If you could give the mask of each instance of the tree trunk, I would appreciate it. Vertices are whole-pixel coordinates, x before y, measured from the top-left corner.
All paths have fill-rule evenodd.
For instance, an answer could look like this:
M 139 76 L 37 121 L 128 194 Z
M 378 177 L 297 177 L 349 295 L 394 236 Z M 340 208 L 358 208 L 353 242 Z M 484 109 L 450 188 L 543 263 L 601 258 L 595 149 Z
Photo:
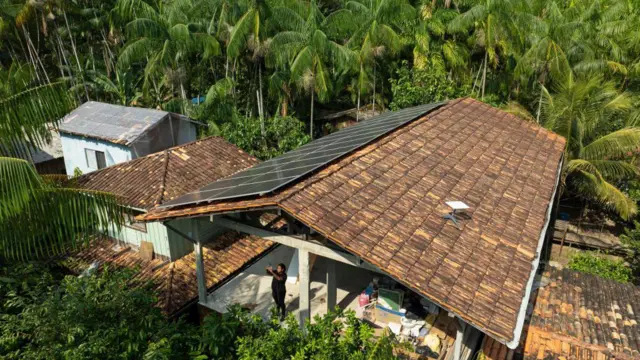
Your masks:
M 262 82 L 261 69 L 261 65 L 262 64 L 258 63 L 258 69 L 259 89 L 259 97 L 260 107 L 263 118 L 263 123 L 264 121 L 264 115 L 265 117 L 264 110 L 263 89 Z M 263 131 L 264 133 L 264 128 Z
M 484 99 L 486 82 L 487 67 L 488 57 L 488 53 L 485 49 L 484 68 L 483 73 L 482 82 L 481 99 Z
M 315 94 L 314 89 L 312 89 L 311 94 L 311 102 L 310 121 L 310 137 L 312 141 L 313 139 L 313 128 L 314 116 L 313 118 L 314 112 L 314 96 Z
M 361 91 L 360 86 L 358 86 L 358 91 L 357 104 L 356 121 L 359 122 L 360 107 Z
M 540 85 L 540 95 L 539 100 L 536 117 L 536 121 L 539 125 L 540 121 L 541 107 L 543 92 L 543 86 L 541 82 Z
M 363 65 L 361 61 L 360 66 L 360 78 L 359 78 L 357 83 L 358 89 L 357 106 L 356 121 L 359 122 L 360 107 L 361 91 L 361 85 L 360 80 L 362 77 L 363 69 Z
M 375 106 L 376 88 L 376 67 L 374 62 L 374 70 L 373 83 L 373 87 L 372 106 L 372 114 L 375 115 Z
M 90 99 L 87 87 L 84 78 L 84 73 L 78 57 L 77 51 L 73 37 L 73 35 L 70 29 L 70 28 L 66 14 L 66 11 L 63 10 L 63 16 L 65 20 L 66 27 L 70 37 L 70 40 L 73 52 L 80 72 L 82 84 L 83 84 L 87 101 L 90 101 Z
M 265 133 L 265 129 L 264 116 L 262 107 L 261 103 L 260 94 L 259 90 L 256 90 L 256 94 L 258 103 L 257 102 L 258 109 L 258 113 L 260 120 L 261 134 L 264 139 Z
M 281 115 L 282 117 L 286 117 L 288 114 L 288 100 L 286 95 L 285 95 L 282 100 L 281 109 Z

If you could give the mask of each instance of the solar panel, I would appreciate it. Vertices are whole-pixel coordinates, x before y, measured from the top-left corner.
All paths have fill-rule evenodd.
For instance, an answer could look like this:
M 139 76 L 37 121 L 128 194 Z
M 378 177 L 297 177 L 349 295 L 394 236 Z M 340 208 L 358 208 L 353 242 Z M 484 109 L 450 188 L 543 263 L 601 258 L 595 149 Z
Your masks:
M 262 195 L 276 190 L 303 176 L 320 168 L 328 163 L 370 143 L 376 139 L 421 116 L 447 103 L 441 102 L 433 104 L 422 105 L 393 112 L 384 113 L 352 126 L 321 138 L 280 156 L 261 163 L 231 176 L 214 182 L 194 192 L 186 194 L 176 199 L 162 204 L 159 208 L 164 208 L 257 195 Z

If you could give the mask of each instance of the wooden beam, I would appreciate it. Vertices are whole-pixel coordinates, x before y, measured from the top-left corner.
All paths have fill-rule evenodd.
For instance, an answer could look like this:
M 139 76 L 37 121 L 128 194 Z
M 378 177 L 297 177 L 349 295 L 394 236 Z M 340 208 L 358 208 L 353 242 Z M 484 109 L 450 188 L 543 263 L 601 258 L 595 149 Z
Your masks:
M 357 256 L 335 250 L 325 246 L 308 241 L 302 240 L 292 236 L 280 234 L 247 225 L 240 222 L 223 217 L 217 217 L 213 220 L 216 225 L 240 232 L 252 235 L 287 246 L 310 252 L 327 258 L 354 266 L 358 266 Z

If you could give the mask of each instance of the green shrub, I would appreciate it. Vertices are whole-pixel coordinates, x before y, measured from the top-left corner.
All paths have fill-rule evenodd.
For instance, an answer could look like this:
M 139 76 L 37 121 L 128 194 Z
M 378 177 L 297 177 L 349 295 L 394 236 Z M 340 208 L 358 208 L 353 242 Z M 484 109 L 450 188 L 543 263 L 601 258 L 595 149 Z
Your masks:
M 402 66 L 397 70 L 394 78 L 390 79 L 392 96 L 392 101 L 389 105 L 392 111 L 408 107 L 437 102 L 447 99 L 453 99 L 468 95 L 470 92 L 468 86 L 461 86 L 454 81 L 450 80 L 446 72 L 437 67 L 431 67 L 424 69 L 419 69 L 410 67 L 407 61 L 403 61 Z
M 208 316 L 201 327 L 180 321 L 168 321 L 155 305 L 157 300 L 150 287 L 130 287 L 133 271 L 113 271 L 107 267 L 97 274 L 85 277 L 61 276 L 60 272 L 40 265 L 13 265 L 0 269 L 0 359 L 161 359 L 224 360 L 247 359 L 361 359 L 382 360 L 393 359 L 393 349 L 397 345 L 393 337 L 385 336 L 374 338 L 372 328 L 355 318 L 354 312 L 336 311 L 315 319 L 313 324 L 307 323 L 305 331 L 300 330 L 296 319 L 291 314 L 283 325 L 277 320 L 266 320 L 237 306 L 232 306 L 226 314 Z
M 636 276 L 640 275 L 640 224 L 638 221 L 634 221 L 634 229 L 626 228 L 625 230 L 625 234 L 621 235 L 620 239 L 627 248 L 628 254 L 625 258 L 626 260 L 631 266 Z
M 569 262 L 568 267 L 573 270 L 579 271 L 596 275 L 605 278 L 625 283 L 630 281 L 632 277 L 632 270 L 627 266 L 623 260 L 614 260 L 603 257 L 596 253 L 588 252 L 582 252 L 573 256 Z
M 147 287 L 129 288 L 129 284 L 133 271 L 112 271 L 106 267 L 100 274 L 85 277 L 67 276 L 58 282 L 45 268 L 40 268 L 42 274 L 37 274 L 29 267 L 22 269 L 3 271 L 5 285 L 2 290 L 0 324 L 0 359 L 139 359 L 148 354 L 148 358 L 162 358 L 162 354 L 186 357 L 197 344 L 196 329 L 181 322 L 169 322 L 155 305 L 156 301 L 154 293 Z M 28 276 L 24 278 L 13 277 L 21 273 Z
M 266 160 L 294 149 L 309 142 L 310 138 L 305 129 L 305 125 L 300 121 L 293 117 L 282 117 L 278 116 L 265 119 L 265 136 L 262 136 L 260 118 L 238 118 L 226 123 L 221 126 L 221 134 L 225 139 L 258 158 L 262 160 Z

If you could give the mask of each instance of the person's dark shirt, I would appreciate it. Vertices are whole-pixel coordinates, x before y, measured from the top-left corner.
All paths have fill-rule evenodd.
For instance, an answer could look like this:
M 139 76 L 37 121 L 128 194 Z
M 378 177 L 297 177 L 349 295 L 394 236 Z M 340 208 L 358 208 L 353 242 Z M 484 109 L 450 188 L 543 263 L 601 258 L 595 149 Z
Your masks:
M 287 275 L 286 272 L 281 273 L 283 274 L 279 274 L 277 275 L 281 277 L 281 280 L 278 280 L 273 274 L 272 282 L 271 287 L 272 285 L 272 290 L 277 292 L 282 293 L 286 292 L 285 284 L 287 279 Z

